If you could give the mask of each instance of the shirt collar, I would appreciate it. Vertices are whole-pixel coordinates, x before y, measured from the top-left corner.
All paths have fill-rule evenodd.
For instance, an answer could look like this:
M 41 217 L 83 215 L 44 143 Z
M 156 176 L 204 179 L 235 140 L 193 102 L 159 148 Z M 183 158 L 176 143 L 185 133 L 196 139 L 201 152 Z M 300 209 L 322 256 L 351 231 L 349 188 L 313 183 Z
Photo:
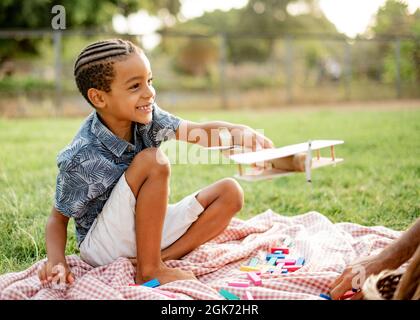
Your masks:
M 96 111 L 93 111 L 93 117 L 91 127 L 91 131 L 106 147 L 109 150 L 119 158 L 129 146 L 129 151 L 134 151 L 137 144 L 137 135 L 135 134 L 137 130 L 137 123 L 136 123 L 133 131 L 134 137 L 134 145 L 125 140 L 121 139 L 117 136 L 104 125 L 101 121 Z

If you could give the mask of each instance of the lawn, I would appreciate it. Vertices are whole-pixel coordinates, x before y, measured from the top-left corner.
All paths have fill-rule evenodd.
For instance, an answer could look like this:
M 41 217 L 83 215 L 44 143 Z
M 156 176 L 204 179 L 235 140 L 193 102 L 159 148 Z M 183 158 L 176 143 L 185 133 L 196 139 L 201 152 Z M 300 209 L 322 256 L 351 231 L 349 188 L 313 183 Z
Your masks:
M 269 181 L 251 182 L 240 182 L 245 192 L 245 206 L 237 217 L 246 219 L 270 208 L 280 214 L 290 216 L 314 210 L 323 214 L 334 222 L 351 222 L 370 226 L 381 225 L 399 230 L 407 228 L 420 213 L 420 108 L 387 110 L 355 108 L 337 109 L 319 108 L 281 111 L 267 111 L 193 112 L 180 112 L 178 116 L 195 121 L 220 120 L 246 124 L 255 128 L 264 129 L 265 134 L 272 139 L 277 146 L 302 142 L 311 139 L 342 139 L 346 143 L 336 148 L 336 155 L 346 160 L 335 167 L 325 167 L 312 172 L 312 186 L 305 182 L 304 173 Z M 24 269 L 45 256 L 44 227 L 53 203 L 57 170 L 56 155 L 73 137 L 81 124 L 82 118 L 60 119 L 18 119 L 12 120 L 0 119 L 0 274 Z M 170 202 L 179 200 L 186 195 L 219 179 L 231 176 L 237 171 L 235 165 L 196 165 L 174 164 L 172 170 Z M 69 237 L 66 254 L 77 253 L 73 221 L 70 222 L 68 232 Z

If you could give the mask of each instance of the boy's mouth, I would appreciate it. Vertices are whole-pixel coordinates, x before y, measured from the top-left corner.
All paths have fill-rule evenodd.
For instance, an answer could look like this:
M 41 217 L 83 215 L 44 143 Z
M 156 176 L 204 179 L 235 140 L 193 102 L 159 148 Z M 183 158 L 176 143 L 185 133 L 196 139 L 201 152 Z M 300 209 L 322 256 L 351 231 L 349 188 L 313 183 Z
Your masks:
M 142 106 L 137 106 L 136 109 L 137 110 L 148 113 L 153 111 L 151 110 L 153 110 L 152 103 L 147 104 Z

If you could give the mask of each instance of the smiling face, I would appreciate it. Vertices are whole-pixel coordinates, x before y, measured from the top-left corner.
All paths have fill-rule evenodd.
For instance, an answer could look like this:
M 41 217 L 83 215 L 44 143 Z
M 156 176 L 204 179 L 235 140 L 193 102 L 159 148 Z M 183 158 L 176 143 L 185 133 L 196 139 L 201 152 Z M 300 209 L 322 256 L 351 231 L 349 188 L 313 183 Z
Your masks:
M 150 63 L 147 57 L 141 52 L 136 51 L 126 59 L 114 63 L 113 67 L 115 75 L 111 83 L 111 91 L 102 93 L 104 105 L 99 108 L 99 112 L 105 117 L 109 119 L 111 117 L 118 121 L 131 121 L 146 124 L 152 120 L 152 113 L 156 92 L 152 85 L 152 73 Z

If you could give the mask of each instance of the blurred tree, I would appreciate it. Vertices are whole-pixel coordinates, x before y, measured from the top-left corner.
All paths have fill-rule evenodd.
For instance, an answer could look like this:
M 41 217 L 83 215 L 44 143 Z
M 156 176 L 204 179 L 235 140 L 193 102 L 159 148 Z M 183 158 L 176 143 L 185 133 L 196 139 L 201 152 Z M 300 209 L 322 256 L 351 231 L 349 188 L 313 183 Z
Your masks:
M 66 11 L 66 28 L 91 27 L 91 28 L 100 27 L 105 31 L 112 31 L 112 17 L 118 13 L 126 16 L 141 9 L 147 10 L 150 14 L 155 14 L 164 7 L 170 14 L 175 15 L 179 12 L 180 6 L 179 0 L 91 0 L 30 0 L 2 0 L 0 3 L 0 29 L 50 29 L 53 16 L 51 10 L 54 5 L 63 5 Z M 0 66 L 4 62 L 20 54 L 37 54 L 40 39 L 32 39 L 0 39 Z
M 405 2 L 396 0 L 389 0 L 381 7 L 380 7 L 376 15 L 376 22 L 371 28 L 375 36 L 386 35 L 406 35 L 410 34 L 410 27 L 412 18 L 408 11 L 408 6 Z
M 284 35 L 293 32 L 316 32 L 334 34 L 338 34 L 334 25 L 325 17 L 320 9 L 318 0 L 250 0 L 243 9 L 233 9 L 226 12 L 219 10 L 204 14 L 200 17 L 178 24 L 165 30 L 179 32 L 213 34 L 223 33 L 228 35 L 227 42 L 227 56 L 229 61 L 235 63 L 246 61 L 262 62 L 267 60 L 273 52 L 274 40 L 272 36 Z M 170 54 L 176 54 L 181 46 L 179 38 L 175 41 L 163 38 L 162 49 Z M 289 14 L 288 6 L 292 4 L 298 4 L 306 9 L 303 14 Z M 312 48 L 312 53 L 320 57 L 324 50 L 317 45 L 316 48 Z M 313 59 L 313 55 L 308 55 L 308 59 Z
M 420 83 L 420 42 L 419 40 L 414 43 L 413 56 L 413 61 L 415 68 L 415 76 L 417 83 Z M 414 21 L 410 29 L 410 32 L 418 39 L 420 39 L 420 8 L 418 9 L 417 9 L 413 15 L 413 19 Z
M 390 36 L 395 38 L 408 36 L 420 38 L 420 11 L 419 9 L 411 16 L 408 10 L 408 6 L 405 2 L 397 0 L 388 0 L 378 11 L 376 15 L 376 20 L 374 24 L 367 32 L 375 37 Z M 408 82 L 420 81 L 420 47 L 418 39 L 417 41 L 401 41 L 400 46 L 400 72 L 401 80 Z M 376 61 L 375 65 L 381 69 L 376 72 L 381 74 L 384 80 L 390 82 L 395 81 L 397 65 L 395 53 L 395 42 L 380 42 L 374 55 Z
M 218 60 L 218 50 L 217 46 L 214 42 L 207 39 L 199 38 L 190 38 L 186 44 L 181 47 L 178 55 L 177 56 L 176 65 L 177 69 L 183 72 L 196 76 L 205 76 L 209 78 L 212 66 L 216 64 Z

